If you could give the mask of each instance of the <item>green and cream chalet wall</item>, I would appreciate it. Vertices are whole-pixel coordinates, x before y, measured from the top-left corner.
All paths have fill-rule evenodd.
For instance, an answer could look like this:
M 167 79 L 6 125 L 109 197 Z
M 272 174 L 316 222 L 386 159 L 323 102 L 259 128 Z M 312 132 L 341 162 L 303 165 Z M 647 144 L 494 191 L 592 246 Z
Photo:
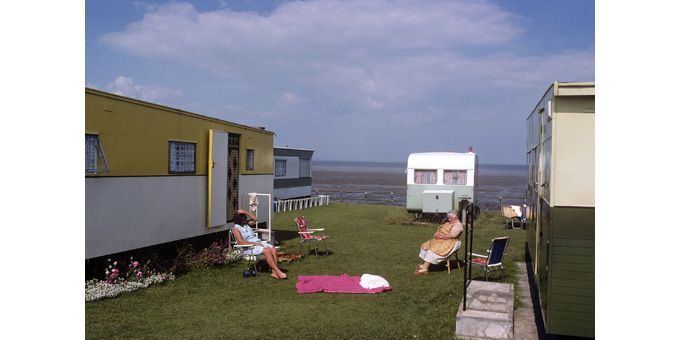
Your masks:
M 85 168 L 86 196 L 86 259 L 222 231 L 230 227 L 235 208 L 246 206 L 248 192 L 273 194 L 273 133 L 262 128 L 251 127 L 87 88 L 85 92 L 85 124 L 86 164 Z
M 595 132 L 595 84 L 591 82 L 568 83 L 554 82 L 545 93 L 527 119 L 527 243 L 539 296 L 546 332 L 552 334 L 587 337 L 594 337 L 595 319 Z

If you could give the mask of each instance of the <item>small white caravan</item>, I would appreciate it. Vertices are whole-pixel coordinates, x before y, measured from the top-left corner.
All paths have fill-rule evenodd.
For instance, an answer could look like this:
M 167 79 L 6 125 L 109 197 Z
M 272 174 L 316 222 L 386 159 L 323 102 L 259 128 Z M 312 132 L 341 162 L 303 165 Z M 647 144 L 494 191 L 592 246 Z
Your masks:
M 414 213 L 444 213 L 454 209 L 460 209 L 464 204 L 474 202 L 476 195 L 477 169 L 477 155 L 471 150 L 466 153 L 441 152 L 413 153 L 409 155 L 407 166 L 407 211 Z

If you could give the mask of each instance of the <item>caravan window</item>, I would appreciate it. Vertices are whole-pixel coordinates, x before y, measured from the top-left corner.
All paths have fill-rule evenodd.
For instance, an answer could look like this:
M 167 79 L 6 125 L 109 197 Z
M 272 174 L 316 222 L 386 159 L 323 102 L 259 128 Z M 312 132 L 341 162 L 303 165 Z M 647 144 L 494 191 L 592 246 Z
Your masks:
M 286 166 L 287 161 L 285 160 L 275 160 L 275 177 L 281 177 L 286 176 Z
M 443 179 L 444 184 L 449 185 L 467 185 L 467 170 L 444 170 Z
M 105 157 L 103 148 L 98 135 L 92 134 L 85 134 L 85 172 L 88 174 L 96 174 L 99 172 L 109 172 L 108 164 Z M 99 168 L 98 165 L 99 162 L 103 163 L 104 167 L 103 169 Z
M 435 170 L 419 170 L 417 168 L 414 172 L 414 183 L 417 184 L 436 184 L 437 180 L 437 171 Z
M 246 170 L 254 170 L 254 150 L 252 149 L 246 149 Z
M 299 177 L 304 178 L 311 177 L 311 161 L 310 159 L 300 158 L 299 163 Z
M 85 172 L 96 172 L 97 168 L 96 166 L 97 162 L 97 155 L 98 135 L 93 135 L 85 134 Z
M 195 173 L 196 167 L 195 168 L 196 158 L 196 143 L 179 142 L 169 141 L 169 173 L 174 174 L 191 174 Z

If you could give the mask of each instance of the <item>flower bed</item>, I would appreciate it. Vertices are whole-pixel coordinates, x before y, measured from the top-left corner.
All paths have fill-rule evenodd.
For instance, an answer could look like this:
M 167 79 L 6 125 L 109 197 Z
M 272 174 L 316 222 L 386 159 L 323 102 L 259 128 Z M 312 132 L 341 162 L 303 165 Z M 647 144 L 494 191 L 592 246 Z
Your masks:
M 93 279 L 85 282 L 85 301 L 93 301 L 117 296 L 123 293 L 145 288 L 151 285 L 174 280 L 175 276 L 172 271 L 165 273 L 153 269 L 150 260 L 143 263 L 137 261 L 131 256 L 124 274 L 118 267 L 118 261 L 112 261 L 108 258 L 109 266 L 104 270 L 105 275 L 104 279 Z M 189 270 L 209 267 L 237 262 L 242 258 L 242 254 L 238 251 L 229 248 L 226 243 L 216 242 L 196 253 L 190 250 L 178 256 L 171 268 Z

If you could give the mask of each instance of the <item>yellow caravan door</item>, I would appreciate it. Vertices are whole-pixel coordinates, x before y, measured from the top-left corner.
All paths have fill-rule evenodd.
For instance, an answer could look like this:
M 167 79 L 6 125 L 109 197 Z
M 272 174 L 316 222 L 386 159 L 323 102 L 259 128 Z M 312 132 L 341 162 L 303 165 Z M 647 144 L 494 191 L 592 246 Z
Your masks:
M 207 226 L 208 228 L 221 226 L 227 223 L 227 185 L 228 133 L 211 129 L 209 132 L 209 144 L 208 173 Z

